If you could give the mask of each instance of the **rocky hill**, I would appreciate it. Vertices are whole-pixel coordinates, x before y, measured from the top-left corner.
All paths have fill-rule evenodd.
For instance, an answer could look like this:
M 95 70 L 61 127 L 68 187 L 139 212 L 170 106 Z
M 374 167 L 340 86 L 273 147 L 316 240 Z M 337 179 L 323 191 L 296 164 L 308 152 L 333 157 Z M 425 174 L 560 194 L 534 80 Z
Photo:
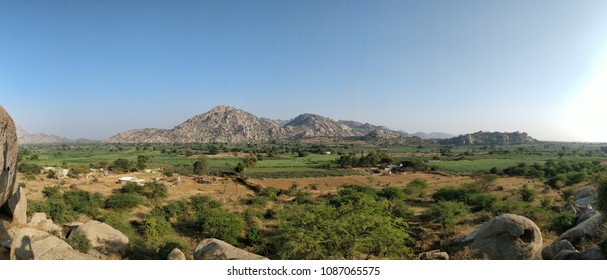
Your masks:
M 456 135 L 446 133 L 438 132 L 432 132 L 428 133 L 422 132 L 417 132 L 412 135 L 419 137 L 423 139 L 446 139 L 455 137 Z
M 486 132 L 480 131 L 475 133 L 463 135 L 447 139 L 440 140 L 439 143 L 446 145 L 512 145 L 529 144 L 536 143 L 539 141 L 529 136 L 527 133 L 521 132 Z
M 17 131 L 18 138 L 18 142 L 20 145 L 25 144 L 51 144 L 66 143 L 70 141 L 63 136 L 49 135 L 41 133 L 32 134 L 28 133 L 24 128 L 18 128 Z
M 229 143 L 260 142 L 274 140 L 290 140 L 314 138 L 337 138 L 360 137 L 378 129 L 388 130 L 379 126 L 350 121 L 336 121 L 326 117 L 312 114 L 302 114 L 287 122 L 260 118 L 248 112 L 228 106 L 221 105 L 214 108 L 209 112 L 195 116 L 172 129 L 155 129 L 151 128 L 134 130 L 119 133 L 104 141 L 110 143 L 189 143 L 193 142 L 206 143 L 216 142 Z

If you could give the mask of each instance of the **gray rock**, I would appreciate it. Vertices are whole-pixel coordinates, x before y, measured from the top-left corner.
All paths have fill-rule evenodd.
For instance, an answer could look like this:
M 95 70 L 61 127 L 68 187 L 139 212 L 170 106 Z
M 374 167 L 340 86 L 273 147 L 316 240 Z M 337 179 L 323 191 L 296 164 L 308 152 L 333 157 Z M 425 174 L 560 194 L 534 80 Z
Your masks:
M 449 260 L 449 256 L 448 253 L 444 252 L 442 252 L 439 250 L 432 250 L 434 251 L 425 252 L 419 255 L 420 260 Z
M 594 197 L 596 192 L 596 189 L 592 186 L 587 186 L 585 187 L 584 187 L 579 190 L 576 193 L 574 197 L 574 201 L 576 201 L 583 198 L 590 197 Z
M 92 220 L 83 224 L 78 226 L 76 230 L 80 231 L 89 239 L 91 247 L 105 255 L 111 253 L 123 256 L 125 255 L 128 248 L 129 240 L 127 236 L 107 224 Z
M 578 212 L 576 220 L 576 224 L 579 224 L 589 219 L 595 215 L 599 212 L 593 209 L 588 209 L 582 212 Z
M 593 196 L 591 197 L 587 197 L 581 198 L 577 200 L 574 201 L 574 204 L 581 206 L 585 206 L 590 205 L 593 209 L 595 206 L 595 202 L 596 204 L 595 197 Z
M 28 225 L 30 227 L 39 229 L 54 235 L 60 238 L 64 238 L 63 228 L 55 224 L 52 220 L 47 218 L 45 213 L 34 213 Z
M 0 106 L 0 208 L 12 218 L 14 213 L 13 214 L 11 207 L 4 207 L 10 199 L 14 206 L 15 205 L 19 204 L 18 199 L 12 197 L 18 194 L 18 188 L 16 187 L 17 169 L 17 158 L 19 147 L 18 148 L 16 128 L 12 119 L 10 116 L 2 106 Z
M 221 240 L 211 238 L 209 239 L 205 239 L 201 241 L 194 251 L 194 259 L 197 260 L 268 260 L 267 258 L 257 255 L 235 247 Z
M 12 196 L 8 199 L 7 204 L 8 208 L 13 216 L 13 223 L 16 223 L 24 225 L 27 224 L 27 201 L 24 188 L 17 187 L 17 192 Z
M 581 253 L 581 259 L 586 260 L 606 260 L 606 258 L 604 254 L 600 248 L 596 247 L 595 248 L 591 248 L 586 250 Z
M 179 248 L 174 248 L 169 254 L 167 259 L 170 260 L 186 260 L 186 258 L 184 254 Z
M 556 242 L 563 240 L 567 240 L 575 246 L 581 241 L 584 240 L 592 241 L 591 240 L 603 239 L 605 236 L 605 228 L 603 220 L 603 214 L 599 213 L 561 234 L 555 241 Z
M 579 260 L 581 259 L 581 255 L 576 249 L 575 251 L 569 250 L 561 250 L 554 258 L 554 260 Z
M 13 234 L 9 231 L 10 226 L 11 227 L 9 222 L 8 221 L 0 220 L 0 247 L 9 248 L 12 241 Z
M 542 235 L 540 230 L 534 222 L 525 217 L 511 214 L 504 214 L 493 218 L 477 230 L 475 238 L 471 245 L 471 249 L 475 250 L 479 253 L 485 255 L 491 259 L 498 260 L 525 260 L 540 259 L 543 245 Z
M 68 244 L 64 241 L 54 236 L 43 231 L 31 228 L 21 228 L 16 233 L 11 245 L 10 258 L 12 260 L 93 260 L 98 258 L 79 252 L 75 250 Z
M 546 246 L 542 251 L 542 258 L 545 260 L 550 260 L 554 259 L 556 255 L 558 255 L 561 251 L 566 250 L 573 251 L 577 251 L 575 248 L 569 241 L 565 240 L 554 241 L 550 246 Z

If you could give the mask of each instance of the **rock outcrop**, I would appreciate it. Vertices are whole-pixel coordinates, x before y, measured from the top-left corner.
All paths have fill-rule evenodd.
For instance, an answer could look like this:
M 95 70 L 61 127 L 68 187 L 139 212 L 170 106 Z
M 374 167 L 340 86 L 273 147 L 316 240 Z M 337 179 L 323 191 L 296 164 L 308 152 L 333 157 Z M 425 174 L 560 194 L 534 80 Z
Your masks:
M 12 260 L 95 260 L 96 258 L 90 255 L 84 254 L 73 249 L 69 244 L 55 236 L 40 230 L 29 228 L 22 228 L 17 230 L 11 245 L 10 258 Z
M 10 115 L 6 112 L 4 108 L 0 106 L 0 195 L 0 213 L 7 215 L 15 222 L 20 223 L 24 223 L 25 212 L 27 207 L 24 207 L 25 193 L 16 186 L 17 170 L 17 158 L 19 149 L 17 139 L 16 127 Z
M 167 258 L 169 260 L 186 260 L 185 254 L 178 248 L 174 248 L 169 254 Z
M 103 255 L 107 255 L 111 253 L 121 256 L 125 255 L 128 248 L 129 240 L 124 234 L 107 224 L 92 220 L 79 226 L 74 230 L 82 232 L 90 242 L 91 247 Z
M 434 251 L 425 252 L 421 254 L 420 253 L 419 259 L 422 260 L 449 260 L 449 256 L 448 253 L 440 251 L 441 250 L 432 250 Z
M 52 219 L 47 219 L 46 214 L 44 213 L 34 213 L 28 225 L 30 228 L 34 228 L 42 230 L 55 236 L 59 238 L 64 238 L 65 236 L 63 232 L 63 228 L 55 224 Z
M 482 255 L 494 260 L 529 260 L 540 259 L 543 242 L 541 232 L 535 223 L 526 217 L 510 214 L 504 214 L 493 218 L 483 225 L 464 240 L 472 240 L 471 249 Z
M 266 258 L 246 251 L 235 247 L 221 240 L 211 238 L 202 240 L 194 250 L 194 259 L 197 260 L 269 260 Z
M 522 132 L 486 132 L 480 131 L 475 133 L 457 136 L 452 138 L 439 140 L 439 143 L 446 145 L 512 145 L 531 144 L 539 142 L 530 136 L 526 133 Z

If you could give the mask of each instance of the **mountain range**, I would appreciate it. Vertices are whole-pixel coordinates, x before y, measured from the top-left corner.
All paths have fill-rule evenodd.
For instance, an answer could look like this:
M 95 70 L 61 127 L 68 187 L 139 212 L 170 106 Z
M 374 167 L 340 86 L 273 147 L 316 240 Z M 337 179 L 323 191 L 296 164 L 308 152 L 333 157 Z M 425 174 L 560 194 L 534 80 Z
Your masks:
M 405 132 L 391 130 L 385 127 L 372 124 L 341 120 L 337 121 L 323 116 L 311 114 L 302 114 L 288 121 L 280 121 L 264 118 L 260 118 L 248 112 L 230 106 L 220 105 L 207 112 L 193 117 L 171 129 L 159 129 L 151 128 L 132 130 L 119 133 L 105 140 L 105 143 L 239 143 L 260 142 L 276 140 L 298 140 L 319 138 L 353 140 L 357 140 L 377 143 L 396 144 L 451 144 L 458 145 L 485 144 L 506 145 L 532 143 L 538 141 L 523 133 L 503 133 L 499 132 L 489 133 L 481 132 L 450 138 L 448 134 L 440 133 L 417 133 L 411 136 Z M 425 140 L 421 138 L 435 138 L 432 140 Z

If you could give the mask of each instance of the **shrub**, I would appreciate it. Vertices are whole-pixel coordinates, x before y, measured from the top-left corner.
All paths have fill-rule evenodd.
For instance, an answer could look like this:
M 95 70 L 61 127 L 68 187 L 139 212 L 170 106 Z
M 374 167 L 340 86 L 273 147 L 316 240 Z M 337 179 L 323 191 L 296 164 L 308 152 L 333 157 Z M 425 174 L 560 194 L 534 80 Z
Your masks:
M 557 234 L 561 234 L 568 230 L 569 229 L 575 226 L 576 216 L 574 213 L 567 211 L 562 211 L 556 216 L 552 222 L 551 229 L 555 231 Z
M 405 196 L 405 194 L 403 190 L 399 188 L 395 187 L 386 187 L 381 190 L 380 195 L 380 196 L 385 198 L 389 200 L 402 200 Z
M 233 245 L 238 245 L 238 240 L 244 227 L 244 222 L 242 218 L 234 214 L 228 213 L 221 209 L 215 208 L 210 209 L 204 209 L 198 212 L 197 222 L 196 223 L 199 230 L 204 238 L 217 238 Z
M 103 204 L 104 201 L 102 195 L 98 193 L 91 195 L 89 192 L 81 190 L 77 190 L 75 191 L 66 191 L 63 195 L 63 199 L 66 204 L 75 212 L 85 214 L 93 218 L 99 216 L 99 209 Z
M 422 198 L 426 196 L 428 185 L 426 181 L 418 179 L 415 179 L 406 185 L 404 189 L 405 194 L 412 197 L 415 196 L 415 197 Z
M 535 199 L 537 195 L 537 191 L 533 189 L 530 188 L 525 184 L 519 191 L 523 201 L 529 202 L 533 202 Z
M 58 198 L 62 197 L 61 196 L 60 186 L 47 186 L 43 188 L 42 192 L 44 196 L 45 197 L 49 199 Z
M 18 169 L 17 167 L 18 172 L 23 173 L 27 175 L 37 175 L 41 173 L 42 167 L 36 164 L 32 163 L 25 162 L 21 162 L 20 164 L 19 162 Z
M 441 227 L 442 232 L 444 237 L 448 237 L 452 235 L 455 231 L 455 227 L 456 223 L 464 217 L 468 212 L 468 207 L 464 203 L 456 201 L 440 201 L 432 205 L 429 209 L 427 209 L 423 214 L 426 219 L 437 222 Z
M 607 213 L 607 173 L 600 173 L 595 180 L 595 185 L 597 185 L 597 206 L 598 210 L 604 213 Z
M 90 249 L 91 247 L 89 239 L 79 230 L 74 230 L 66 241 L 72 248 L 77 250 L 83 253 L 87 253 Z
M 414 212 L 411 208 L 410 206 L 403 202 L 398 202 L 391 206 L 391 212 L 394 217 L 401 218 L 406 221 L 407 221 L 411 220 L 414 216 Z
M 276 200 L 278 197 L 279 190 L 273 187 L 266 187 L 261 190 L 258 195 L 266 197 L 272 200 Z
M 123 193 L 117 192 L 108 197 L 105 202 L 105 208 L 110 209 L 130 209 L 142 204 L 145 203 L 145 198 L 138 194 L 130 193 Z

